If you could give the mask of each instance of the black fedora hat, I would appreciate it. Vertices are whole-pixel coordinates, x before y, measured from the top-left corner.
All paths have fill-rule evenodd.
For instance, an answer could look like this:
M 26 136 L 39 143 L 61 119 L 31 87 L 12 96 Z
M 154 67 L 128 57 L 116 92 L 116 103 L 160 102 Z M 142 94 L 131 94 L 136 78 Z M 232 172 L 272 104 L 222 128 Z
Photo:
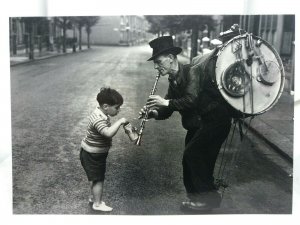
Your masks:
M 175 55 L 179 54 L 182 50 L 180 47 L 175 47 L 173 43 L 173 40 L 171 36 L 161 36 L 163 37 L 159 37 L 149 42 L 150 47 L 154 49 L 153 50 L 152 57 L 147 60 L 148 61 L 150 61 L 154 59 L 160 55 L 166 53 L 171 53 Z

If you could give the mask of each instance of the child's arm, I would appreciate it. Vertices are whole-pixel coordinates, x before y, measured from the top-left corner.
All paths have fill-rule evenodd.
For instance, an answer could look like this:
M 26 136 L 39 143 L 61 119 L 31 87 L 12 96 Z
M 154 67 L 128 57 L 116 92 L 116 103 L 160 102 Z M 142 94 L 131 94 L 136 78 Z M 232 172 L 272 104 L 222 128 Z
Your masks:
M 121 125 L 122 125 L 128 121 L 124 118 L 122 118 L 118 120 L 113 124 L 109 127 L 106 127 L 101 130 L 101 134 L 105 136 L 110 138 L 114 136 L 117 132 Z

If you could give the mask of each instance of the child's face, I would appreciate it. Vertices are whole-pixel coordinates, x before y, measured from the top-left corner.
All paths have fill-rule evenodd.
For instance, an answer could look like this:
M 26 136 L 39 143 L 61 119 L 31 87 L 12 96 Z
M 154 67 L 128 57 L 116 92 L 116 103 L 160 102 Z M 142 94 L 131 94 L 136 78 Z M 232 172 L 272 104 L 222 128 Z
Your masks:
M 106 113 L 110 116 L 116 116 L 120 111 L 120 106 L 122 105 L 107 105 L 106 108 Z

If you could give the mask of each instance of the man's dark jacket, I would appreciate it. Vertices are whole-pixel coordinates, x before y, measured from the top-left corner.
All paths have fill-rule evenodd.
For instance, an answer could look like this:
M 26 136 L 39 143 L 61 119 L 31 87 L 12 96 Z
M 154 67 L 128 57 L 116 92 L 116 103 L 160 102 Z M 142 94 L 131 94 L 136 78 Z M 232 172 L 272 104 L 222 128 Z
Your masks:
M 165 99 L 169 99 L 169 107 L 162 107 L 158 108 L 158 120 L 166 119 L 171 116 L 174 111 L 178 111 L 182 117 L 182 125 L 187 130 L 196 129 L 200 127 L 203 122 L 210 121 L 216 121 L 224 119 L 224 117 L 228 117 L 227 109 L 223 99 L 215 86 L 212 78 L 214 71 L 214 51 L 202 57 L 200 61 L 195 65 L 188 64 L 186 65 L 179 64 L 179 70 L 175 79 L 169 79 L 169 87 Z

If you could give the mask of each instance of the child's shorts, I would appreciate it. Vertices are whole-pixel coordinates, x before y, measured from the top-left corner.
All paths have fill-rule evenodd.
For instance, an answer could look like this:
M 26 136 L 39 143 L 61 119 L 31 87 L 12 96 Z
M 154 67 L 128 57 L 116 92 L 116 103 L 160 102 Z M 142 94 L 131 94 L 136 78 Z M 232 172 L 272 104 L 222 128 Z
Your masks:
M 90 153 L 81 148 L 80 153 L 80 160 L 83 167 L 87 175 L 89 181 L 104 181 L 106 168 L 106 158 L 107 160 L 108 153 Z

